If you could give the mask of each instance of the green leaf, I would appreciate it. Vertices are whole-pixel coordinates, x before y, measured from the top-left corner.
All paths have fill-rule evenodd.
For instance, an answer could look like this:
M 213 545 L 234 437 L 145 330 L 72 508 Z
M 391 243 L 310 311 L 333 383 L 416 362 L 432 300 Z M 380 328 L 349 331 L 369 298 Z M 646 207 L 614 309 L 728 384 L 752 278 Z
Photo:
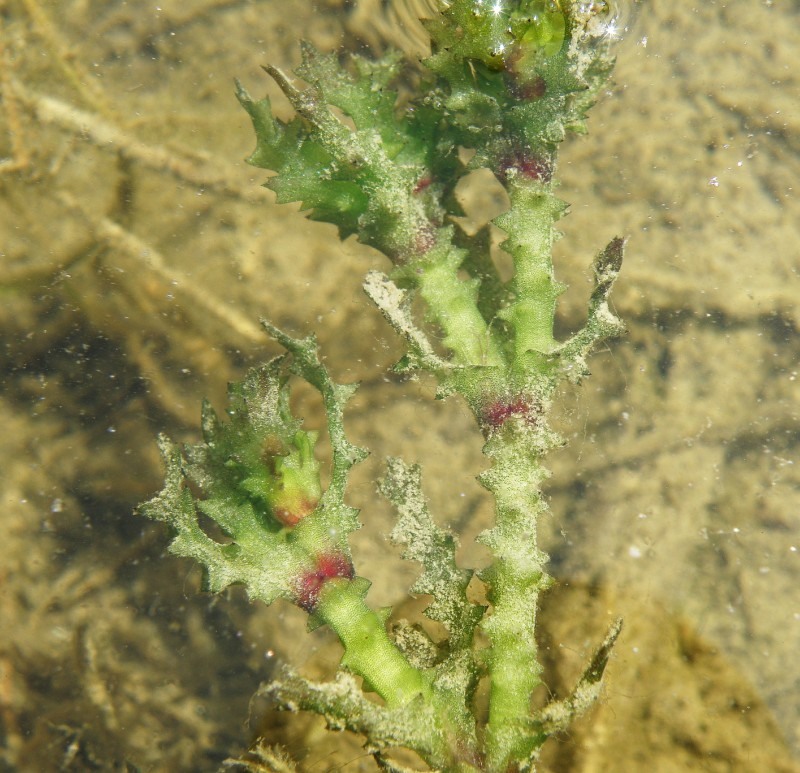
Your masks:
M 297 341 L 271 327 L 293 356 L 282 356 L 261 367 L 250 370 L 242 382 L 230 385 L 227 420 L 223 422 L 206 402 L 202 415 L 203 442 L 181 448 L 162 437 L 160 443 L 166 466 L 165 489 L 139 509 L 146 516 L 167 523 L 175 534 L 169 550 L 178 555 L 193 558 L 206 569 L 208 590 L 217 592 L 232 584 L 245 584 L 250 596 L 269 603 L 280 597 L 297 601 L 299 577 L 312 570 L 320 555 L 340 555 L 349 562 L 348 534 L 359 527 L 356 510 L 343 502 L 348 471 L 367 454 L 346 440 L 342 423 L 344 405 L 355 388 L 334 384 L 320 362 L 313 339 Z M 292 371 L 306 378 L 323 393 L 334 452 L 332 483 L 324 493 L 320 483 L 320 467 L 312 452 L 318 433 L 305 431 L 289 409 L 289 376 Z M 206 533 L 199 523 L 202 515 L 219 528 L 219 533 Z
M 437 717 L 431 705 L 425 702 L 421 695 L 411 703 L 401 707 L 388 709 L 365 698 L 354 677 L 346 673 L 338 673 L 334 682 L 320 683 L 309 681 L 287 668 L 279 679 L 261 686 L 257 695 L 282 708 L 290 710 L 310 710 L 324 717 L 330 729 L 340 731 L 345 729 L 366 735 L 371 752 L 391 747 L 403 746 L 417 750 L 424 755 L 430 757 L 436 755 L 441 740 L 436 737 Z
M 206 588 L 214 593 L 234 584 L 244 584 L 251 598 L 261 600 L 270 605 L 278 597 L 291 598 L 293 589 L 291 584 L 292 568 L 303 563 L 306 558 L 291 547 L 282 533 L 264 527 L 263 522 L 250 503 L 243 501 L 235 504 L 220 497 L 203 500 L 200 509 L 230 535 L 230 540 L 218 541 L 207 535 L 199 525 L 197 509 L 194 498 L 186 484 L 185 460 L 179 448 L 162 436 L 160 446 L 166 465 L 166 482 L 161 494 L 139 507 L 142 515 L 168 523 L 175 535 L 168 549 L 176 555 L 191 558 L 203 566 L 206 572 Z
M 347 535 L 359 528 L 358 511 L 345 503 L 344 498 L 349 471 L 353 466 L 366 458 L 368 454 L 366 450 L 349 442 L 344 431 L 344 411 L 346 404 L 357 389 L 357 385 L 342 385 L 334 383 L 320 359 L 316 338 L 312 336 L 302 339 L 295 339 L 262 319 L 262 324 L 269 334 L 291 353 L 289 369 L 319 391 L 324 403 L 332 452 L 331 481 L 321 500 L 321 506 L 314 516 L 313 526 L 323 534 L 339 548 L 347 551 Z
M 436 525 L 428 509 L 421 487 L 421 471 L 418 465 L 407 466 L 401 459 L 391 458 L 387 460 L 387 474 L 380 485 L 380 492 L 397 508 L 399 519 L 391 534 L 392 541 L 407 546 L 402 557 L 422 563 L 423 572 L 411 588 L 412 592 L 432 595 L 433 601 L 425 612 L 429 618 L 443 623 L 450 632 L 450 647 L 471 647 L 473 633 L 485 609 L 468 601 L 466 591 L 473 572 L 458 568 L 455 559 L 456 539 L 450 532 Z
M 237 81 L 237 98 L 251 117 L 257 138 L 256 149 L 247 160 L 252 165 L 271 170 L 277 173 L 264 184 L 277 194 L 278 203 L 301 202 L 302 207 L 311 210 L 310 218 L 338 224 L 343 238 L 357 231 L 359 219 L 368 208 L 368 197 L 359 184 L 357 171 L 345 164 L 338 163 L 333 154 L 313 137 L 306 123 L 298 117 L 287 123 L 273 117 L 269 99 L 254 101 L 243 87 Z
M 340 65 L 335 54 L 322 54 L 305 41 L 302 45 L 303 62 L 295 72 L 315 89 L 324 103 L 337 107 L 353 120 L 357 132 L 371 134 L 378 133 L 386 156 L 393 159 L 408 141 L 395 116 L 396 93 L 388 89 L 388 85 L 398 72 L 400 55 L 395 53 L 384 59 L 375 61 L 356 55 L 350 57 L 356 69 L 356 76 L 352 75 Z

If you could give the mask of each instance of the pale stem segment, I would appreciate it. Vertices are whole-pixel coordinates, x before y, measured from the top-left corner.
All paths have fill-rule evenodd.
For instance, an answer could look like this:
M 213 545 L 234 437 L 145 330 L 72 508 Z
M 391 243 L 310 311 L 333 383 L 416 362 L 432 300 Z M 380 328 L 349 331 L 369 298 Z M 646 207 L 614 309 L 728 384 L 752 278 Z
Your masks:
M 539 520 L 548 510 L 539 488 L 549 472 L 540 464 L 540 453 L 531 453 L 530 435 L 532 431 L 523 418 L 513 418 L 487 443 L 486 452 L 493 462 L 493 467 L 481 476 L 482 483 L 493 493 L 496 503 L 496 525 L 481 536 L 481 541 L 490 547 L 495 557 L 494 563 L 482 576 L 488 584 L 493 613 L 481 623 L 491 643 L 488 660 L 491 682 L 488 723 L 486 733 L 487 770 L 505 771 L 508 765 L 528 758 L 544 739 L 530 732 L 531 694 L 541 682 L 535 635 L 538 596 L 552 583 L 545 570 L 547 556 L 538 547 L 537 527 Z

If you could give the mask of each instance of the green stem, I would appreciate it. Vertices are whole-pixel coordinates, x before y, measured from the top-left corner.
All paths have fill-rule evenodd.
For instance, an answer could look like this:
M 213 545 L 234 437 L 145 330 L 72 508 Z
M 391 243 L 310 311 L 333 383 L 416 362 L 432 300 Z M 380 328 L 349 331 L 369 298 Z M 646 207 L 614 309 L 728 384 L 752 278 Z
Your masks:
M 502 246 L 514 259 L 513 302 L 501 311 L 501 315 L 510 325 L 514 332 L 514 362 L 521 365 L 529 352 L 545 355 L 554 351 L 558 345 L 552 336 L 557 298 L 565 288 L 553 278 L 552 248 L 556 234 L 554 223 L 563 214 L 564 204 L 549 191 L 549 184 L 526 180 L 516 181 L 507 187 L 512 207 L 508 212 L 495 219 L 495 223 L 506 231 L 508 237 Z
M 335 631 L 345 649 L 343 664 L 352 672 L 363 678 L 367 686 L 383 698 L 389 708 L 401 707 L 421 695 L 427 704 L 433 700 L 433 688 L 421 672 L 412 666 L 391 640 L 386 631 L 384 618 L 368 607 L 364 600 L 364 587 L 362 583 L 345 579 L 327 581 L 321 591 L 315 613 Z
M 315 614 L 333 629 L 344 647 L 343 666 L 363 679 L 366 687 L 384 699 L 387 709 L 407 709 L 417 715 L 421 712 L 428 717 L 427 721 L 419 716 L 409 721 L 409 727 L 416 727 L 406 745 L 419 753 L 433 769 L 441 769 L 457 773 L 476 770 L 461 756 L 472 757 L 471 749 L 474 739 L 463 730 L 470 725 L 464 706 L 454 706 L 446 694 L 437 691 L 425 675 L 409 663 L 387 634 L 384 617 L 369 608 L 363 600 L 368 583 L 362 580 L 333 579 L 327 582 L 322 588 Z
M 493 459 L 493 466 L 481 478 L 482 483 L 494 494 L 496 502 L 496 526 L 480 538 L 497 557 L 491 568 L 482 575 L 489 588 L 489 597 L 493 607 L 491 614 L 482 624 L 491 644 L 487 661 L 491 678 L 489 713 L 486 736 L 488 770 L 503 771 L 512 763 L 528 759 L 545 739 L 529 733 L 531 694 L 540 683 L 541 666 L 538 661 L 535 635 L 536 613 L 539 594 L 549 586 L 550 579 L 545 570 L 547 556 L 538 549 L 537 522 L 548 509 L 541 495 L 540 484 L 548 473 L 540 464 L 540 453 L 532 453 L 532 445 L 542 446 L 544 437 L 531 443 L 531 435 L 537 433 L 521 419 L 511 419 L 487 444 L 485 453 Z
M 504 360 L 501 348 L 488 324 L 479 311 L 477 295 L 477 279 L 462 280 L 457 274 L 466 252 L 455 247 L 442 237 L 439 242 L 422 258 L 413 263 L 408 274 L 416 284 L 434 319 L 445 333 L 443 344 L 454 353 L 456 363 L 460 365 L 501 365 Z

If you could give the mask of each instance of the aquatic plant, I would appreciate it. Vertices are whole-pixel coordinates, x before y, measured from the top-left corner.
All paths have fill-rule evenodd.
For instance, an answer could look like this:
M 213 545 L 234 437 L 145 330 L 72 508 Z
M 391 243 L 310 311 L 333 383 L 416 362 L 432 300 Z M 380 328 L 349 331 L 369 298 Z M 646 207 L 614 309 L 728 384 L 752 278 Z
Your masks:
M 367 454 L 346 439 L 343 411 L 356 386 L 335 383 L 322 363 L 314 337 L 296 340 L 265 321 L 265 330 L 287 350 L 285 355 L 249 372 L 242 383 L 232 385 L 226 419 L 220 419 L 209 405 L 202 407 L 202 442 L 181 448 L 163 437 L 160 442 L 167 468 L 165 489 L 140 509 L 145 515 L 168 523 L 175 535 L 169 549 L 204 566 L 210 592 L 241 583 L 252 598 L 269 604 L 282 598 L 310 613 L 310 626 L 329 625 L 345 650 L 336 680 L 329 684 L 312 683 L 291 670 L 259 691 L 281 708 L 321 713 L 332 728 L 359 732 L 381 766 L 396 770 L 386 751 L 396 746 L 415 751 L 433 770 L 532 770 L 546 737 L 565 728 L 597 698 L 605 665 L 622 623 L 614 623 L 570 695 L 533 712 L 530 698 L 542 679 L 535 635 L 538 597 L 551 584 L 536 527 L 548 508 L 541 487 L 548 474 L 542 459 L 562 441 L 547 423 L 554 395 L 562 381 L 578 382 L 588 374 L 586 357 L 597 344 L 623 330 L 607 299 L 622 263 L 624 243 L 619 237 L 600 250 L 593 264 L 595 283 L 585 324 L 564 342 L 553 337 L 556 302 L 564 287 L 553 277 L 552 248 L 566 206 L 554 193 L 558 145 L 569 132 L 585 132 L 586 113 L 610 75 L 617 10 L 608 3 L 561 0 L 443 0 L 425 26 L 432 42 L 414 93 L 400 99 L 393 86 L 409 67 L 395 51 L 377 59 L 321 53 L 305 43 L 297 82 L 271 64 L 265 67 L 297 113 L 288 123 L 274 117 L 269 100 L 254 100 L 240 84 L 236 95 L 252 120 L 258 142 L 249 162 L 274 172 L 266 184 L 281 202 L 300 202 L 311 218 L 336 224 L 342 238 L 352 235 L 386 255 L 392 270 L 368 274 L 364 289 L 408 347 L 396 371 L 434 375 L 440 399 L 458 394 L 466 401 L 485 440 L 483 450 L 491 465 L 478 479 L 495 498 L 496 524 L 478 538 L 493 555 L 490 565 L 476 573 L 455 563 L 456 537 L 435 523 L 422 494 L 420 468 L 392 458 L 379 488 L 399 512 L 391 539 L 424 568 L 409 592 L 433 597 L 425 615 L 446 627 L 448 640 L 436 643 L 410 625 L 394 637 L 386 630 L 386 610 L 373 610 L 365 600 L 370 583 L 357 574 L 348 539 L 360 522 L 345 496 L 349 470 Z M 513 278 L 504 282 L 492 259 L 485 230 L 470 238 L 452 219 L 462 213 L 454 192 L 459 182 L 475 169 L 490 169 L 508 194 L 508 209 L 493 221 L 507 236 L 501 245 L 513 261 Z M 317 433 L 304 429 L 288 408 L 293 377 L 305 380 L 322 395 L 332 449 L 329 483 L 323 488 L 314 449 Z M 489 684 L 488 715 L 480 717 L 473 700 L 480 680 Z M 475 602 L 466 589 L 473 580 L 483 584 L 487 606 Z M 198 517 L 215 522 L 218 535 L 202 528 Z M 417 297 L 427 310 L 424 320 L 413 312 Z

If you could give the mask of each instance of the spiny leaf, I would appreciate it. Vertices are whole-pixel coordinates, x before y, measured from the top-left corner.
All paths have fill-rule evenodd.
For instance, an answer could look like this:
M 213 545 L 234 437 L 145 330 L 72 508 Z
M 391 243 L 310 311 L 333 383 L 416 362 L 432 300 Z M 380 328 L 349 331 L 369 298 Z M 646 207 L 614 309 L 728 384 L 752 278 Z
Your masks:
M 397 75 L 400 56 L 396 53 L 382 60 L 372 61 L 360 56 L 354 55 L 350 58 L 358 71 L 355 77 L 340 66 L 335 54 L 323 54 L 307 43 L 302 44 L 303 63 L 295 72 L 318 91 L 321 100 L 340 109 L 351 118 L 358 132 L 378 132 L 385 151 L 389 158 L 395 157 L 408 140 L 395 116 L 396 93 L 388 89 L 389 82 Z
M 243 87 L 237 81 L 237 98 L 251 117 L 257 138 L 257 147 L 248 159 L 249 164 L 274 171 L 275 175 L 264 184 L 275 192 L 279 203 L 301 202 L 302 207 L 309 210 L 312 219 L 335 223 L 340 229 L 343 238 L 357 231 L 359 219 L 368 208 L 368 197 L 360 185 L 358 172 L 350 165 L 342 163 L 311 134 L 306 123 L 300 117 L 285 123 L 273 117 L 269 99 L 254 101 Z
M 161 447 L 166 466 L 166 481 L 163 491 L 140 509 L 144 515 L 165 522 L 177 533 L 169 548 L 173 553 L 195 559 L 206 569 L 208 589 L 217 592 L 232 584 L 245 584 L 251 597 L 270 603 L 280 597 L 296 601 L 297 577 L 315 563 L 316 557 L 332 550 L 349 557 L 348 535 L 359 526 L 357 511 L 343 501 L 347 475 L 352 465 L 364 458 L 367 452 L 347 442 L 343 427 L 343 407 L 356 387 L 335 384 L 320 361 L 314 339 L 295 340 L 273 327 L 269 328 L 292 353 L 248 372 L 243 382 L 230 385 L 227 421 L 222 421 L 207 403 L 203 408 L 203 441 L 181 449 L 162 437 Z M 319 466 L 312 452 L 317 433 L 304 431 L 289 410 L 289 375 L 293 372 L 305 378 L 323 394 L 334 453 L 332 485 L 322 494 Z M 218 540 L 211 537 L 199 525 L 198 512 L 212 520 L 222 532 Z
M 467 599 L 466 590 L 473 572 L 458 568 L 455 559 L 456 540 L 452 534 L 436 525 L 430 514 L 421 489 L 421 471 L 417 465 L 409 466 L 399 459 L 391 458 L 387 460 L 387 474 L 380 485 L 380 490 L 398 511 L 399 519 L 391 534 L 392 542 L 407 545 L 402 557 L 422 563 L 423 572 L 411 588 L 412 592 L 432 595 L 433 601 L 426 610 L 427 617 L 442 623 L 450 630 L 450 648 L 470 647 L 474 630 L 483 613 L 483 608 L 473 604 Z
M 368 752 L 396 746 L 411 748 L 423 753 L 432 751 L 436 740 L 431 737 L 437 725 L 436 717 L 431 706 L 425 704 L 421 696 L 416 700 L 400 708 L 388 709 L 365 698 L 355 678 L 345 672 L 339 672 L 332 683 L 320 683 L 307 680 L 287 667 L 281 677 L 268 684 L 262 685 L 256 695 L 266 699 L 278 707 L 292 711 L 310 710 L 324 717 L 329 727 L 334 730 L 348 730 L 366 735 Z
M 264 319 L 262 324 L 269 334 L 290 352 L 292 356 L 290 367 L 291 371 L 302 378 L 319 391 L 324 403 L 330 440 L 332 448 L 332 467 L 330 484 L 322 496 L 321 507 L 316 515 L 315 525 L 328 530 L 340 548 L 345 549 L 347 544 L 347 534 L 361 527 L 357 517 L 359 511 L 346 504 L 344 498 L 348 475 L 351 468 L 368 456 L 366 449 L 356 446 L 347 439 L 344 428 L 344 410 L 347 402 L 357 389 L 356 384 L 344 385 L 334 383 L 320 359 L 316 338 L 312 336 L 296 340 Z
M 180 448 L 161 436 L 160 445 L 166 466 L 165 488 L 154 498 L 139 507 L 143 515 L 167 523 L 176 534 L 168 549 L 176 555 L 195 559 L 206 570 L 206 587 L 213 592 L 219 592 L 231 584 L 245 584 L 251 598 L 257 598 L 268 604 L 280 597 L 291 597 L 290 566 L 302 560 L 302 556 L 293 556 L 293 551 L 282 534 L 264 528 L 263 523 L 250 504 L 243 501 L 237 505 L 219 499 L 205 500 L 202 508 L 209 517 L 219 516 L 220 526 L 232 537 L 231 541 L 219 542 L 211 538 L 200 528 L 194 499 L 186 484 L 185 461 Z

